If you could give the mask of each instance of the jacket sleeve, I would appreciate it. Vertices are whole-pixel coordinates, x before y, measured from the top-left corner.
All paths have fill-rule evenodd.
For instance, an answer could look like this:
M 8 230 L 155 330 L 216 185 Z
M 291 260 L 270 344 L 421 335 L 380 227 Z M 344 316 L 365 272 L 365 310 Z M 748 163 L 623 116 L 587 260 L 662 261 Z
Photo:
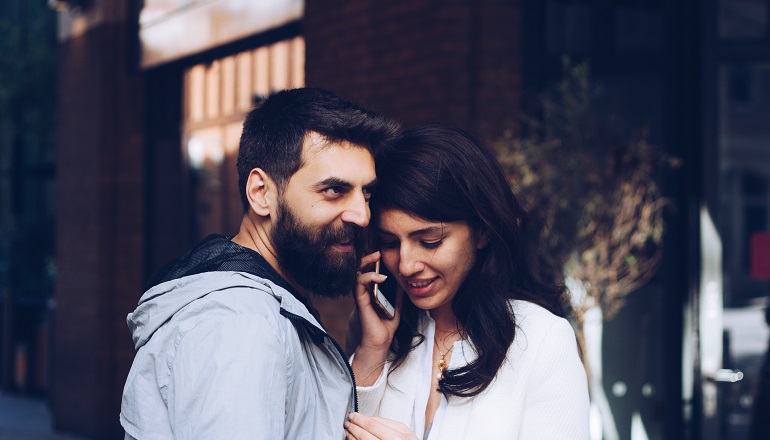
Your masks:
M 543 439 L 563 439 L 580 440 L 589 438 L 588 416 L 589 408 L 589 401 L 586 372 L 578 354 L 576 339 L 573 329 L 565 319 L 558 319 L 550 328 L 540 344 L 527 388 L 526 398 L 523 409 L 521 430 L 518 438 L 530 440 Z
M 275 439 L 284 437 L 287 384 L 287 357 L 283 343 L 270 316 L 249 314 L 206 318 L 178 339 L 176 354 L 171 362 L 168 401 L 169 418 L 175 439 Z

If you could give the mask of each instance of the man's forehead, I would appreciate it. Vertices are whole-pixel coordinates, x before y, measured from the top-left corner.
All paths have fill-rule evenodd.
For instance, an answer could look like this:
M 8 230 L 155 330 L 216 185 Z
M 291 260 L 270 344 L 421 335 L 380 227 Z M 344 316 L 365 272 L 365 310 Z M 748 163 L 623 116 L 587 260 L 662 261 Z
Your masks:
M 328 145 L 330 141 L 327 137 L 317 132 L 310 131 L 305 134 L 303 141 L 303 153 L 307 151 L 311 151 L 321 149 Z
M 303 140 L 303 146 L 302 153 L 303 157 L 307 154 L 317 154 L 329 147 L 358 148 L 368 150 L 367 146 L 343 140 L 334 140 L 320 133 L 313 131 L 308 131 Z
M 299 168 L 291 178 L 300 175 L 308 177 L 317 183 L 324 180 L 333 179 L 348 181 L 349 179 L 358 180 L 362 178 L 367 181 L 366 185 L 375 180 L 374 171 L 374 159 L 369 149 L 359 145 L 346 141 L 329 140 L 326 136 L 315 132 L 309 132 L 305 137 L 303 144 L 302 160 Z

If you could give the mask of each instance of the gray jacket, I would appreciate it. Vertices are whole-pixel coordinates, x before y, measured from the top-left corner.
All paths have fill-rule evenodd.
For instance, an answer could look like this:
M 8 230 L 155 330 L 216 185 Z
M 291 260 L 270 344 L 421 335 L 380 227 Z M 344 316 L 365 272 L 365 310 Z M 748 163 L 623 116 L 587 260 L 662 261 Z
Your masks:
M 137 352 L 124 388 L 120 419 L 127 436 L 141 440 L 164 439 L 339 439 L 344 437 L 343 421 L 348 413 L 357 409 L 354 382 L 350 368 L 337 346 L 303 304 L 284 288 L 267 279 L 242 271 L 214 271 L 195 274 L 163 282 L 148 290 L 141 298 L 139 307 L 127 317 Z

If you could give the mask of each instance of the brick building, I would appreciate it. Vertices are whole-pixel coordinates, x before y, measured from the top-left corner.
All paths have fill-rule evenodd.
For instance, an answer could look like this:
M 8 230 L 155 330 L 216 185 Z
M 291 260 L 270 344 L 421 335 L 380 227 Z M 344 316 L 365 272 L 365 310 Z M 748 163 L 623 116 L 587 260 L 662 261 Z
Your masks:
M 233 167 L 241 119 L 256 98 L 275 89 L 305 85 L 328 88 L 409 124 L 431 121 L 451 122 L 491 139 L 507 130 L 516 131 L 524 91 L 541 89 L 559 76 L 561 54 L 589 60 L 607 90 L 605 107 L 650 125 L 652 139 L 683 159 L 684 168 L 664 183 L 679 212 L 670 219 L 665 263 L 658 276 L 605 329 L 605 351 L 625 354 L 605 362 L 605 384 L 622 439 L 641 427 L 650 439 L 721 438 L 723 430 L 737 429 L 727 416 L 744 410 L 713 399 L 709 368 L 725 366 L 721 355 L 713 366 L 698 360 L 713 358 L 712 342 L 697 338 L 703 328 L 722 323 L 722 314 L 756 296 L 768 283 L 749 279 L 748 261 L 710 273 L 704 262 L 742 253 L 745 234 L 770 228 L 768 221 L 768 150 L 751 146 L 768 140 L 770 133 L 754 122 L 768 106 L 767 96 L 754 91 L 770 84 L 766 63 L 770 37 L 767 17 L 750 35 L 717 1 L 631 1 L 509 0 L 378 2 L 287 1 L 241 2 L 232 0 L 171 2 L 159 1 L 59 1 L 59 102 L 56 211 L 58 277 L 56 283 L 50 397 L 56 428 L 97 438 L 120 438 L 118 416 L 122 387 L 134 354 L 124 317 L 135 307 L 148 274 L 209 232 L 234 234 L 241 215 Z M 344 301 L 317 304 L 331 333 L 341 340 L 351 303 Z M 703 285 L 717 283 L 717 321 L 709 322 Z M 712 216 L 725 237 L 725 250 L 713 249 L 706 238 Z M 747 125 L 740 138 L 730 120 L 736 111 Z M 768 1 L 745 1 L 768 17 Z M 723 212 L 745 213 L 726 222 Z M 708 178 L 716 172 L 726 177 L 716 182 Z M 722 275 L 727 279 L 722 307 Z M 728 181 L 735 196 L 726 198 Z

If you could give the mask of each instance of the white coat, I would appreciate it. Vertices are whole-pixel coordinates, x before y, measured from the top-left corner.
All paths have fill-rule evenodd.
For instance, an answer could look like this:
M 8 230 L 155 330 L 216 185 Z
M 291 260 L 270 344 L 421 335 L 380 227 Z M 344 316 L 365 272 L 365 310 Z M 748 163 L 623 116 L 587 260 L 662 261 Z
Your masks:
M 512 305 L 515 315 L 517 327 L 515 338 L 495 379 L 483 393 L 471 398 L 449 397 L 434 419 L 430 438 L 467 440 L 474 439 L 528 440 L 589 439 L 588 417 L 589 403 L 586 373 L 579 357 L 574 331 L 567 321 L 534 304 L 523 301 L 513 301 Z M 409 426 L 418 437 L 422 438 L 424 430 L 424 417 L 430 385 L 434 324 L 427 314 L 419 322 L 419 331 L 426 339 L 408 355 L 402 365 L 389 373 L 390 362 L 386 364 L 374 386 L 357 388 L 361 413 L 393 419 Z M 472 345 L 465 341 L 457 341 L 448 367 L 452 369 L 464 365 L 477 357 Z

